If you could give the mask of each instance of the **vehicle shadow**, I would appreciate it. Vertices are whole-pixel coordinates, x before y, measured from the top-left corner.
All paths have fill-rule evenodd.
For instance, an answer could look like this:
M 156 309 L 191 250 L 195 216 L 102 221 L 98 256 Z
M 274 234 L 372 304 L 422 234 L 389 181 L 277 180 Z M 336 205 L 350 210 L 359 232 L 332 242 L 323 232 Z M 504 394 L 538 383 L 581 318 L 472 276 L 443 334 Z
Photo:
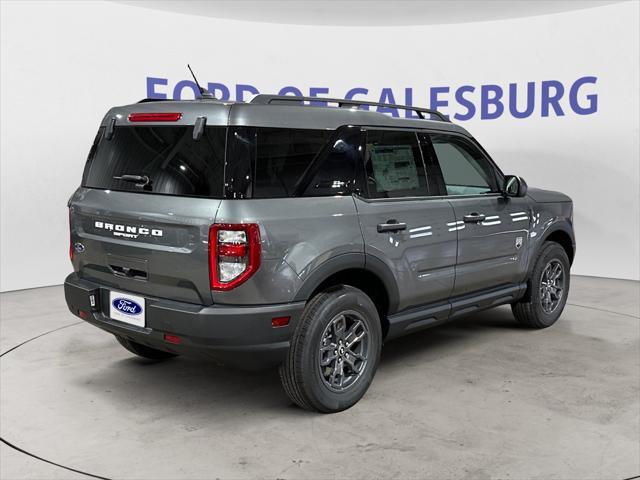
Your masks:
M 92 395 L 99 395 L 102 401 L 112 401 L 118 409 L 138 406 L 161 415 L 187 412 L 194 416 L 215 414 L 227 417 L 257 410 L 264 411 L 280 411 L 279 415 L 305 416 L 309 414 L 291 404 L 281 388 L 277 369 L 249 373 L 205 361 L 180 357 L 160 362 L 151 361 L 132 356 L 118 360 L 102 359 L 109 364 L 108 368 L 83 371 L 76 377 L 74 383 Z M 521 328 L 515 322 L 509 309 L 500 308 L 474 314 L 449 323 L 393 340 L 384 346 L 380 369 L 385 370 L 407 362 L 427 362 L 431 359 L 454 354 L 467 343 L 473 343 L 485 334 L 493 334 L 483 341 L 500 341 L 495 338 L 496 332 Z M 115 351 L 109 348 L 105 355 L 112 358 Z M 385 381 L 379 377 L 375 381 Z M 121 347 L 114 345 L 114 350 Z
M 491 341 L 502 331 L 526 330 L 526 328 L 516 322 L 509 306 L 502 306 L 493 309 L 466 315 L 446 323 L 409 334 L 387 342 L 382 351 L 381 368 L 400 362 L 406 362 L 415 357 L 424 357 L 424 361 L 444 355 L 453 354 L 465 345 L 485 341 Z

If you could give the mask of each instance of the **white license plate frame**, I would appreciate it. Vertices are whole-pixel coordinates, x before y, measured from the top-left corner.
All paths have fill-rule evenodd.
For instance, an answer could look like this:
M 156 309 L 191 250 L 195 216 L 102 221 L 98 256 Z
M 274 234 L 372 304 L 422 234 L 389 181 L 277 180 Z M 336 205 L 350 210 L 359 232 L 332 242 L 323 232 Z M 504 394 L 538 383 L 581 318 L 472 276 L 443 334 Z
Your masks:
M 144 297 L 123 292 L 115 291 L 111 290 L 109 294 L 109 317 L 114 320 L 143 328 L 146 326 L 146 302 Z

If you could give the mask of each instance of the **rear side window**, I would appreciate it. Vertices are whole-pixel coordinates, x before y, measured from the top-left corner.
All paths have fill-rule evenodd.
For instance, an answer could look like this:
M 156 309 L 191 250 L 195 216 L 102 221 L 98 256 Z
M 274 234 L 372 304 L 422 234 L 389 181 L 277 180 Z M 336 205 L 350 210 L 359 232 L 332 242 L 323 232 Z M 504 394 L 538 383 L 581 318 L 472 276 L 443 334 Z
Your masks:
M 245 127 L 230 127 L 227 145 L 226 190 L 226 198 L 282 198 L 302 196 L 323 196 L 346 195 L 363 189 L 360 140 L 361 134 L 359 127 L 342 127 L 335 131 L 323 130 Z
M 103 129 L 99 132 L 90 153 L 83 177 L 83 187 L 145 193 L 216 198 L 222 198 L 224 181 L 225 127 L 206 127 L 200 140 L 193 140 L 193 126 L 119 126 L 115 128 L 113 137 L 108 141 L 104 136 Z M 133 182 L 116 179 L 124 175 L 147 177 L 150 181 L 148 185 L 142 187 Z
M 365 164 L 369 197 L 374 198 L 386 198 L 412 196 L 425 196 L 429 194 L 425 171 L 417 138 L 414 132 L 386 130 L 368 130 L 366 139 Z
M 361 160 L 361 131 L 359 127 L 342 127 L 330 139 L 323 152 L 309 166 L 300 179 L 296 188 L 296 193 L 300 193 L 304 196 L 321 196 L 344 195 L 362 191 L 364 186 L 361 180 L 362 175 Z
M 253 127 L 230 127 L 228 132 L 227 147 L 227 156 L 228 160 L 225 171 L 225 197 L 234 199 L 253 198 L 253 175 L 256 153 L 257 133 L 257 129 Z
M 320 152 L 328 141 L 332 132 L 323 130 L 290 129 L 276 128 L 257 128 L 257 153 L 255 163 L 254 198 L 279 198 L 293 196 L 294 190 L 298 181 L 307 168 Z
M 443 177 L 448 195 L 464 195 L 490 193 L 496 191 L 496 183 L 493 168 L 477 147 L 467 140 L 459 136 L 442 134 L 430 134 L 431 139 Z

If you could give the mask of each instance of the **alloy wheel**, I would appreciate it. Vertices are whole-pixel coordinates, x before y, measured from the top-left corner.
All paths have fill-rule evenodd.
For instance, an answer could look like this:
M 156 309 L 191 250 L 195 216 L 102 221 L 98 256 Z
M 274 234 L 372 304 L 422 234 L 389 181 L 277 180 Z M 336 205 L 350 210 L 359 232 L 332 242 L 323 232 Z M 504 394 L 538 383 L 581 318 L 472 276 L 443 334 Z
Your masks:
M 560 261 L 553 259 L 547 263 L 542 273 L 540 283 L 540 301 L 542 309 L 546 314 L 550 314 L 555 311 L 563 298 L 565 281 L 564 268 Z
M 370 335 L 368 327 L 361 314 L 354 311 L 344 311 L 334 317 L 325 328 L 320 341 L 318 361 L 319 372 L 324 384 L 331 390 L 341 392 L 353 386 L 362 375 L 367 366 L 367 361 L 370 348 Z

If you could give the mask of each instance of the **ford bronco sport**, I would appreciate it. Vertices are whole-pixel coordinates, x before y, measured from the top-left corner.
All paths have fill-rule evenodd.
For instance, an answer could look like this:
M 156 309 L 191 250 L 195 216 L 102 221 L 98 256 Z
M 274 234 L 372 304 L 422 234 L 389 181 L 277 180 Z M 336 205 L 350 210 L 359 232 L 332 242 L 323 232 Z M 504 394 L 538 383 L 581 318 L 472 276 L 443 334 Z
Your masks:
M 496 305 L 511 304 L 515 319 L 531 328 L 547 328 L 558 319 L 566 303 L 575 248 L 571 199 L 560 193 L 530 188 L 520 177 L 504 175 L 472 135 L 436 111 L 414 107 L 335 99 L 258 95 L 249 103 L 233 103 L 204 98 L 190 101 L 149 101 L 111 109 L 104 117 L 88 156 L 82 182 L 70 200 L 70 255 L 74 270 L 65 281 L 65 298 L 72 313 L 113 335 L 129 352 L 159 361 L 176 355 L 202 355 L 243 368 L 279 367 L 283 387 L 290 399 L 302 408 L 332 413 L 351 407 L 363 396 L 375 375 L 383 342 Z M 392 117 L 372 110 L 376 105 L 410 112 L 411 118 Z

